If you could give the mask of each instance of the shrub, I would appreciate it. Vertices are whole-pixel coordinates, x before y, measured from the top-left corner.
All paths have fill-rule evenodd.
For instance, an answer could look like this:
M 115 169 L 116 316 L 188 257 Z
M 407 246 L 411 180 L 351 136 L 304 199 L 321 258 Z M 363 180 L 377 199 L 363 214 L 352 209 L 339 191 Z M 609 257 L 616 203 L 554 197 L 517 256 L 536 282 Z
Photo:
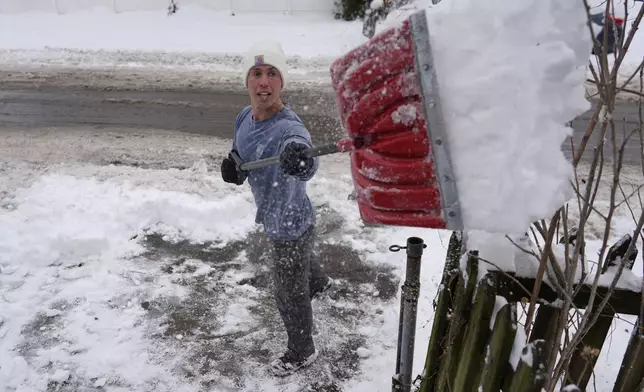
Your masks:
M 365 14 L 365 11 L 370 4 L 370 0 L 335 0 L 335 10 L 334 14 L 337 19 L 343 19 L 347 21 L 351 21 L 356 19 L 363 18 Z

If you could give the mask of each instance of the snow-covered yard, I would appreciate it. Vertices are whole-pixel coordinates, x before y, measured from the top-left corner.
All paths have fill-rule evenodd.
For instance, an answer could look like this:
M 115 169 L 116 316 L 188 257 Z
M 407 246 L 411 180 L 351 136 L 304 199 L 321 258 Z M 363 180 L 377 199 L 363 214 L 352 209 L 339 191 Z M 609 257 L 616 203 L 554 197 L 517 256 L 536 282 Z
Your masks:
M 176 71 L 202 72 L 212 77 L 236 79 L 242 54 L 255 40 L 268 38 L 280 40 L 287 55 L 294 86 L 329 84 L 329 65 L 334 59 L 367 40 L 362 34 L 362 22 L 335 20 L 330 11 L 284 13 L 279 11 L 247 10 L 231 15 L 230 11 L 218 10 L 195 1 L 181 3 L 178 13 L 167 15 L 167 1 L 139 0 L 117 14 L 113 11 L 111 0 L 94 3 L 69 1 L 62 14 L 56 13 L 51 3 L 39 0 L 26 0 L 19 2 L 13 0 L 3 8 L 0 0 L 0 68 L 17 69 L 87 69 L 132 70 L 151 72 Z M 633 42 L 620 72 L 623 78 L 629 77 L 644 56 L 644 35 L 638 34 Z M 642 3 L 630 3 L 629 20 L 633 20 Z M 550 20 L 540 20 L 533 27 L 544 30 L 550 27 Z M 414 0 L 417 5 L 427 7 L 431 5 L 431 0 Z M 599 0 L 590 0 L 590 4 L 599 7 L 605 2 Z M 498 18 L 502 13 L 491 12 L 490 18 Z M 623 7 L 616 5 L 616 12 L 623 15 Z M 389 19 L 395 21 L 400 17 L 394 13 Z M 491 7 L 505 7 L 502 2 Z M 253 0 L 243 3 L 252 6 Z M 379 24 L 378 31 L 384 28 Z
M 284 348 L 285 335 L 273 302 L 265 239 L 254 222 L 255 207 L 249 188 L 223 184 L 217 168 L 231 141 L 153 129 L 0 129 L 0 389 L 10 391 L 298 391 L 389 391 L 395 365 L 401 283 L 404 278 L 405 254 L 389 252 L 389 245 L 403 245 L 409 236 L 419 236 L 427 243 L 422 269 L 413 376 L 421 373 L 433 317 L 432 304 L 439 286 L 450 231 L 393 227 L 367 227 L 361 222 L 356 203 L 348 197 L 353 188 L 347 155 L 327 156 L 308 189 L 319 214 L 319 238 L 315 253 L 339 284 L 325 297 L 314 301 L 315 338 L 322 355 L 312 367 L 284 380 L 270 376 L 265 365 Z M 327 81 L 329 61 L 363 42 L 360 23 L 335 21 L 328 15 L 236 15 L 185 7 L 172 17 L 160 12 L 84 12 L 65 14 L 0 14 L 0 67 L 24 70 L 52 67 L 168 69 L 236 76 L 241 52 L 265 30 L 282 37 L 296 79 L 305 84 Z M 506 70 L 514 82 L 501 85 L 503 72 L 484 73 L 486 69 L 503 70 L 500 57 L 492 55 L 478 63 L 459 62 L 457 56 L 443 56 L 442 69 L 454 71 L 445 98 L 448 125 L 460 132 L 462 148 L 474 154 L 460 161 L 462 166 L 484 171 L 488 178 L 471 171 L 466 174 L 493 189 L 499 176 L 513 168 L 513 180 L 482 202 L 498 205 L 520 192 L 543 203 L 542 211 L 564 197 L 558 193 L 566 169 L 557 144 L 566 136 L 562 124 L 585 105 L 573 70 L 578 59 L 562 40 L 549 48 L 556 54 L 568 53 L 546 65 L 497 46 L 499 53 L 516 56 L 522 67 Z M 598 361 L 597 391 L 611 391 L 631 329 L 628 320 L 618 322 Z M 634 221 L 624 205 L 615 218 L 614 239 L 632 230 Z M 541 194 L 519 183 L 523 179 L 534 186 L 544 175 L 543 166 L 552 167 L 551 192 Z M 536 203 L 520 208 L 517 201 L 515 214 L 501 217 L 509 226 Z M 493 164 L 474 166 L 482 160 L 473 153 L 484 146 Z M 568 97 L 554 92 L 566 75 L 571 85 Z M 590 222 L 589 248 L 594 250 L 601 235 Z M 632 168 L 625 170 L 635 187 L 642 182 L 641 173 Z M 480 50 L 480 46 L 457 45 L 460 51 Z M 522 101 L 511 99 L 521 83 Z M 466 136 L 475 125 L 480 132 L 477 138 Z M 609 184 L 607 179 L 598 193 L 600 202 Z M 447 52 L 450 46 L 446 40 L 437 47 Z M 457 94 L 475 86 L 467 98 Z M 504 126 L 515 132 L 505 140 Z M 526 143 L 535 154 L 525 158 Z M 539 74 L 528 75 L 526 70 L 539 68 Z M 478 22 L 488 22 L 482 10 Z M 640 259 L 633 270 L 643 270 Z M 514 101 L 522 110 L 510 110 Z
M 200 136 L 152 131 L 100 131 L 51 129 L 24 133 L 17 130 L 3 131 L 1 148 L 0 293 L 2 312 L 0 331 L 0 384 L 11 390 L 88 390 L 101 386 L 110 391 L 256 391 L 297 390 L 316 383 L 320 390 L 378 391 L 386 389 L 394 368 L 398 322 L 399 287 L 403 278 L 405 254 L 388 252 L 389 245 L 403 245 L 409 235 L 419 235 L 429 244 L 423 263 L 416 368 L 420 371 L 430 328 L 432 301 L 442 271 L 447 233 L 418 229 L 368 228 L 361 224 L 355 203 L 347 199 L 352 187 L 345 157 L 325 158 L 322 170 L 309 187 L 320 216 L 317 254 L 339 284 L 327 297 L 315 301 L 316 340 L 323 354 L 317 363 L 303 373 L 284 380 L 269 377 L 265 364 L 284 347 L 285 335 L 271 295 L 264 240 L 254 224 L 254 207 L 249 189 L 223 184 L 211 158 L 222 155 L 228 143 Z M 108 165 L 126 153 L 140 167 Z
M 264 365 L 281 350 L 286 338 L 272 300 L 263 237 L 253 223 L 254 211 L 249 188 L 225 185 L 220 179 L 216 164 L 230 142 L 202 136 L 151 130 L 46 129 L 28 131 L 2 130 L 0 149 L 0 300 L 0 384 L 9 391 L 87 391 L 100 387 L 109 391 L 296 391 L 317 385 L 319 391 L 386 391 L 394 371 L 401 285 L 404 278 L 404 252 L 390 253 L 389 245 L 404 245 L 407 236 L 420 236 L 428 245 L 423 258 L 414 370 L 420 374 L 433 318 L 432 304 L 440 280 L 449 232 L 420 229 L 363 227 L 355 203 L 347 198 L 352 189 L 345 156 L 324 157 L 321 171 L 310 184 L 312 199 L 319 210 L 320 236 L 316 252 L 339 284 L 327 297 L 315 301 L 316 341 L 323 355 L 310 369 L 286 379 L 274 379 Z M 618 323 L 599 361 L 598 391 L 615 379 L 620 363 L 609 356 L 621 355 L 630 334 L 629 319 Z M 616 236 L 631 228 L 627 209 L 617 216 Z M 132 166 L 114 165 L 125 155 Z

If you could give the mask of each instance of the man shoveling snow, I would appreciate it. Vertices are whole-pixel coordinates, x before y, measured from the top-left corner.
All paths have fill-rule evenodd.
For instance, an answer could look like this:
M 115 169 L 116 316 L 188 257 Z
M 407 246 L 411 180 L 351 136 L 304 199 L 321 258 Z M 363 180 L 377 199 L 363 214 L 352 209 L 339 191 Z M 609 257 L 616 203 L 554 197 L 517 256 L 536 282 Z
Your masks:
M 223 160 L 221 168 L 222 177 L 225 182 L 241 185 L 248 179 L 257 207 L 256 222 L 262 224 L 267 235 L 271 238 L 276 302 L 288 335 L 288 350 L 270 365 L 276 375 L 287 375 L 313 362 L 318 355 L 312 337 L 312 315 L 311 300 L 314 295 L 326 290 L 331 282 L 312 255 L 315 232 L 315 211 L 306 192 L 306 182 L 314 176 L 318 167 L 318 158 L 306 158 L 301 152 L 312 146 L 309 133 L 298 116 L 288 106 L 282 103 L 280 93 L 286 84 L 286 58 L 279 43 L 254 44 L 247 54 L 244 66 L 244 83 L 248 90 L 251 104 L 243 109 L 237 117 L 232 152 Z M 245 171 L 240 169 L 241 163 L 280 155 L 280 165 Z
M 469 0 L 453 1 L 425 10 L 419 10 L 333 62 L 330 71 L 339 111 L 352 148 L 344 149 L 343 143 L 317 149 L 320 154 L 351 151 L 351 169 L 362 219 L 368 223 L 459 230 L 480 230 L 503 234 L 521 233 L 535 220 L 548 217 L 571 196 L 570 179 L 571 167 L 560 148 L 571 129 L 564 124 L 590 107 L 583 90 L 584 68 L 591 45 L 585 34 L 586 18 L 584 7 L 557 2 L 501 1 L 491 8 Z M 315 278 L 317 266 L 310 264 L 310 246 L 314 216 L 304 185 L 318 169 L 309 134 L 298 117 L 280 101 L 279 93 L 284 84 L 285 56 L 278 46 L 252 47 L 246 65 L 246 83 L 252 104 L 238 115 L 233 151 L 221 166 L 225 181 L 241 185 L 248 176 L 258 209 L 257 218 L 274 242 L 278 306 L 289 335 L 289 352 L 274 364 L 279 373 L 289 373 L 316 358 L 310 333 L 311 315 L 306 276 L 310 267 Z M 566 26 L 558 35 L 543 31 L 543 26 Z M 536 13 L 542 16 L 534 29 L 525 29 Z M 466 61 L 475 49 L 480 52 L 474 62 Z M 494 23 L 501 9 L 506 23 Z M 255 167 L 250 173 L 241 169 Z

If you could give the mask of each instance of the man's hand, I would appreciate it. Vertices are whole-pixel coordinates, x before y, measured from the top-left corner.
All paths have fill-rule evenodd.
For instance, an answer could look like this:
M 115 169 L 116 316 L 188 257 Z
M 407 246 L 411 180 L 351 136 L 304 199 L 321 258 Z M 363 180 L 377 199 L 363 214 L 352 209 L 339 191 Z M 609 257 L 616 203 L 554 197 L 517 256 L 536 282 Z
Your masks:
M 304 155 L 303 151 L 309 147 L 307 145 L 295 142 L 290 142 L 284 149 L 280 156 L 280 167 L 286 174 L 296 176 L 301 176 L 308 172 L 313 167 L 314 163 L 313 158 L 309 158 Z
M 224 182 L 231 183 L 238 185 L 242 185 L 247 177 L 247 172 L 240 169 L 235 160 L 233 156 L 235 152 L 231 152 L 222 162 L 221 167 L 221 172 L 222 178 Z

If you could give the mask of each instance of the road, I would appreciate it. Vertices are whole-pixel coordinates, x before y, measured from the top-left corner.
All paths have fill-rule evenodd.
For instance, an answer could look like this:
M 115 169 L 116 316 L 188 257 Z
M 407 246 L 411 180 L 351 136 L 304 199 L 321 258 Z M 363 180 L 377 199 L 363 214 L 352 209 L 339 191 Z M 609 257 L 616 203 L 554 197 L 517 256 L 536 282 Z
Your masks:
M 96 128 L 105 127 L 122 127 L 173 130 L 210 135 L 221 138 L 231 139 L 236 113 L 250 101 L 243 92 L 194 89 L 143 91 L 139 89 L 116 90 L 86 86 L 61 86 L 39 83 L 25 84 L 15 85 L 7 84 L 0 91 L 0 127 L 27 128 L 58 126 L 80 126 Z M 345 135 L 338 120 L 332 91 L 314 92 L 308 91 L 286 92 L 285 98 L 300 115 L 309 129 L 316 144 L 329 143 Z M 614 113 L 617 130 L 618 143 L 624 140 L 624 136 L 639 128 L 639 109 L 636 103 L 623 101 L 619 105 Z M 641 146 L 637 132 L 628 142 L 625 149 L 625 164 L 639 164 L 641 159 Z M 575 143 L 577 146 L 585 131 L 592 112 L 588 111 L 573 121 Z M 566 142 L 563 148 L 567 156 L 571 157 L 570 145 Z M 590 154 L 586 154 L 583 160 L 588 160 Z

